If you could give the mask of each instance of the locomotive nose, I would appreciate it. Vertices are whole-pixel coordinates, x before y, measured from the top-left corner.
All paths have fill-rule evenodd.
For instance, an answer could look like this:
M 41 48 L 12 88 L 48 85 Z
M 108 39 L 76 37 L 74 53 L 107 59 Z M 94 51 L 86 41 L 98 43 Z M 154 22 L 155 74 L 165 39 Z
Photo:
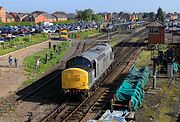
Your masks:
M 62 85 L 62 89 L 66 90 L 73 89 L 88 89 L 88 72 L 82 69 L 78 68 L 71 68 L 64 70 L 62 73 L 61 79 Z

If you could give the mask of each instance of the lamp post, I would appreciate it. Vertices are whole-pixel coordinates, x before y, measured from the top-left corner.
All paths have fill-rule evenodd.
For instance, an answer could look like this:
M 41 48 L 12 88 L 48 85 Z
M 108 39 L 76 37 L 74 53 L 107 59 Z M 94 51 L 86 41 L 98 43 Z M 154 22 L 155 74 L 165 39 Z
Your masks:
M 173 29 L 174 25 L 173 27 L 174 21 L 175 20 L 171 20 L 172 22 L 172 45 L 173 43 Z

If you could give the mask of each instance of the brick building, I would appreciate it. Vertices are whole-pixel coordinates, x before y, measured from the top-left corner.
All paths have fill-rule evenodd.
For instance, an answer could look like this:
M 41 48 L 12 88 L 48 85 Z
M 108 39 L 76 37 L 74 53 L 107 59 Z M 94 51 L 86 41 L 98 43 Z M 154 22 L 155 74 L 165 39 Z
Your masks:
M 6 22 L 6 10 L 2 7 L 0 5 L 0 19 L 2 22 Z
M 43 13 L 45 12 L 39 11 L 34 11 L 36 12 L 32 12 L 32 13 L 27 15 L 26 17 L 21 20 L 24 22 L 33 22 L 37 23 L 44 22 L 49 22 L 49 21 L 45 14 Z
M 6 20 L 7 24 L 9 22 L 16 22 L 15 17 L 11 14 L 7 12 L 6 13 Z
M 164 26 L 161 22 L 157 21 L 152 21 L 154 22 L 151 22 L 146 26 L 148 30 L 149 28 L 148 39 L 148 43 L 151 44 L 163 44 L 165 41 L 165 24 Z
M 60 11 L 56 11 L 56 12 L 52 14 L 56 17 L 56 21 L 66 21 L 67 19 L 67 14 L 64 12 Z

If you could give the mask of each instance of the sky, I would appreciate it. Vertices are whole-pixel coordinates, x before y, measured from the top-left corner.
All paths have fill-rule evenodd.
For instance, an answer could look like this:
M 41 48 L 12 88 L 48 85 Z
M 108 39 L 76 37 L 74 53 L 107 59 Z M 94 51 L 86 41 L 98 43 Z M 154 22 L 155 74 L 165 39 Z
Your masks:
M 160 7 L 164 10 L 162 11 L 171 12 L 180 12 L 180 0 L 0 0 L 0 6 L 2 6 L 9 12 L 32 12 L 38 10 L 45 11 L 51 13 L 57 11 L 74 12 L 77 10 L 83 10 L 89 8 L 93 9 L 96 12 L 121 12 L 119 11 L 128 12 L 149 12 L 151 11 L 156 12 L 159 7 Z

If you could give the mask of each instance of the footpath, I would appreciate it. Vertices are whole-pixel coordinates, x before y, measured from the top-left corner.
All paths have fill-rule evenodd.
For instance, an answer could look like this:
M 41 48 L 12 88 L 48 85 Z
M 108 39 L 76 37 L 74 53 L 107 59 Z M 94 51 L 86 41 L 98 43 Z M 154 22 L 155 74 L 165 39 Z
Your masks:
M 0 56 L 0 97 L 5 97 L 14 92 L 18 90 L 22 85 L 25 80 L 26 80 L 24 72 L 23 63 L 24 58 L 28 56 L 29 55 L 33 54 L 33 53 L 41 51 L 49 47 L 49 40 L 42 43 L 30 46 L 13 52 L 6 54 L 2 56 Z M 70 56 L 75 49 L 72 48 L 72 50 L 69 50 L 66 54 L 66 56 L 65 57 L 64 55 L 62 60 L 66 60 L 66 57 Z M 11 55 L 13 58 L 13 62 L 11 67 L 8 62 L 8 57 Z M 17 59 L 17 67 L 15 67 L 14 58 L 16 57 Z

